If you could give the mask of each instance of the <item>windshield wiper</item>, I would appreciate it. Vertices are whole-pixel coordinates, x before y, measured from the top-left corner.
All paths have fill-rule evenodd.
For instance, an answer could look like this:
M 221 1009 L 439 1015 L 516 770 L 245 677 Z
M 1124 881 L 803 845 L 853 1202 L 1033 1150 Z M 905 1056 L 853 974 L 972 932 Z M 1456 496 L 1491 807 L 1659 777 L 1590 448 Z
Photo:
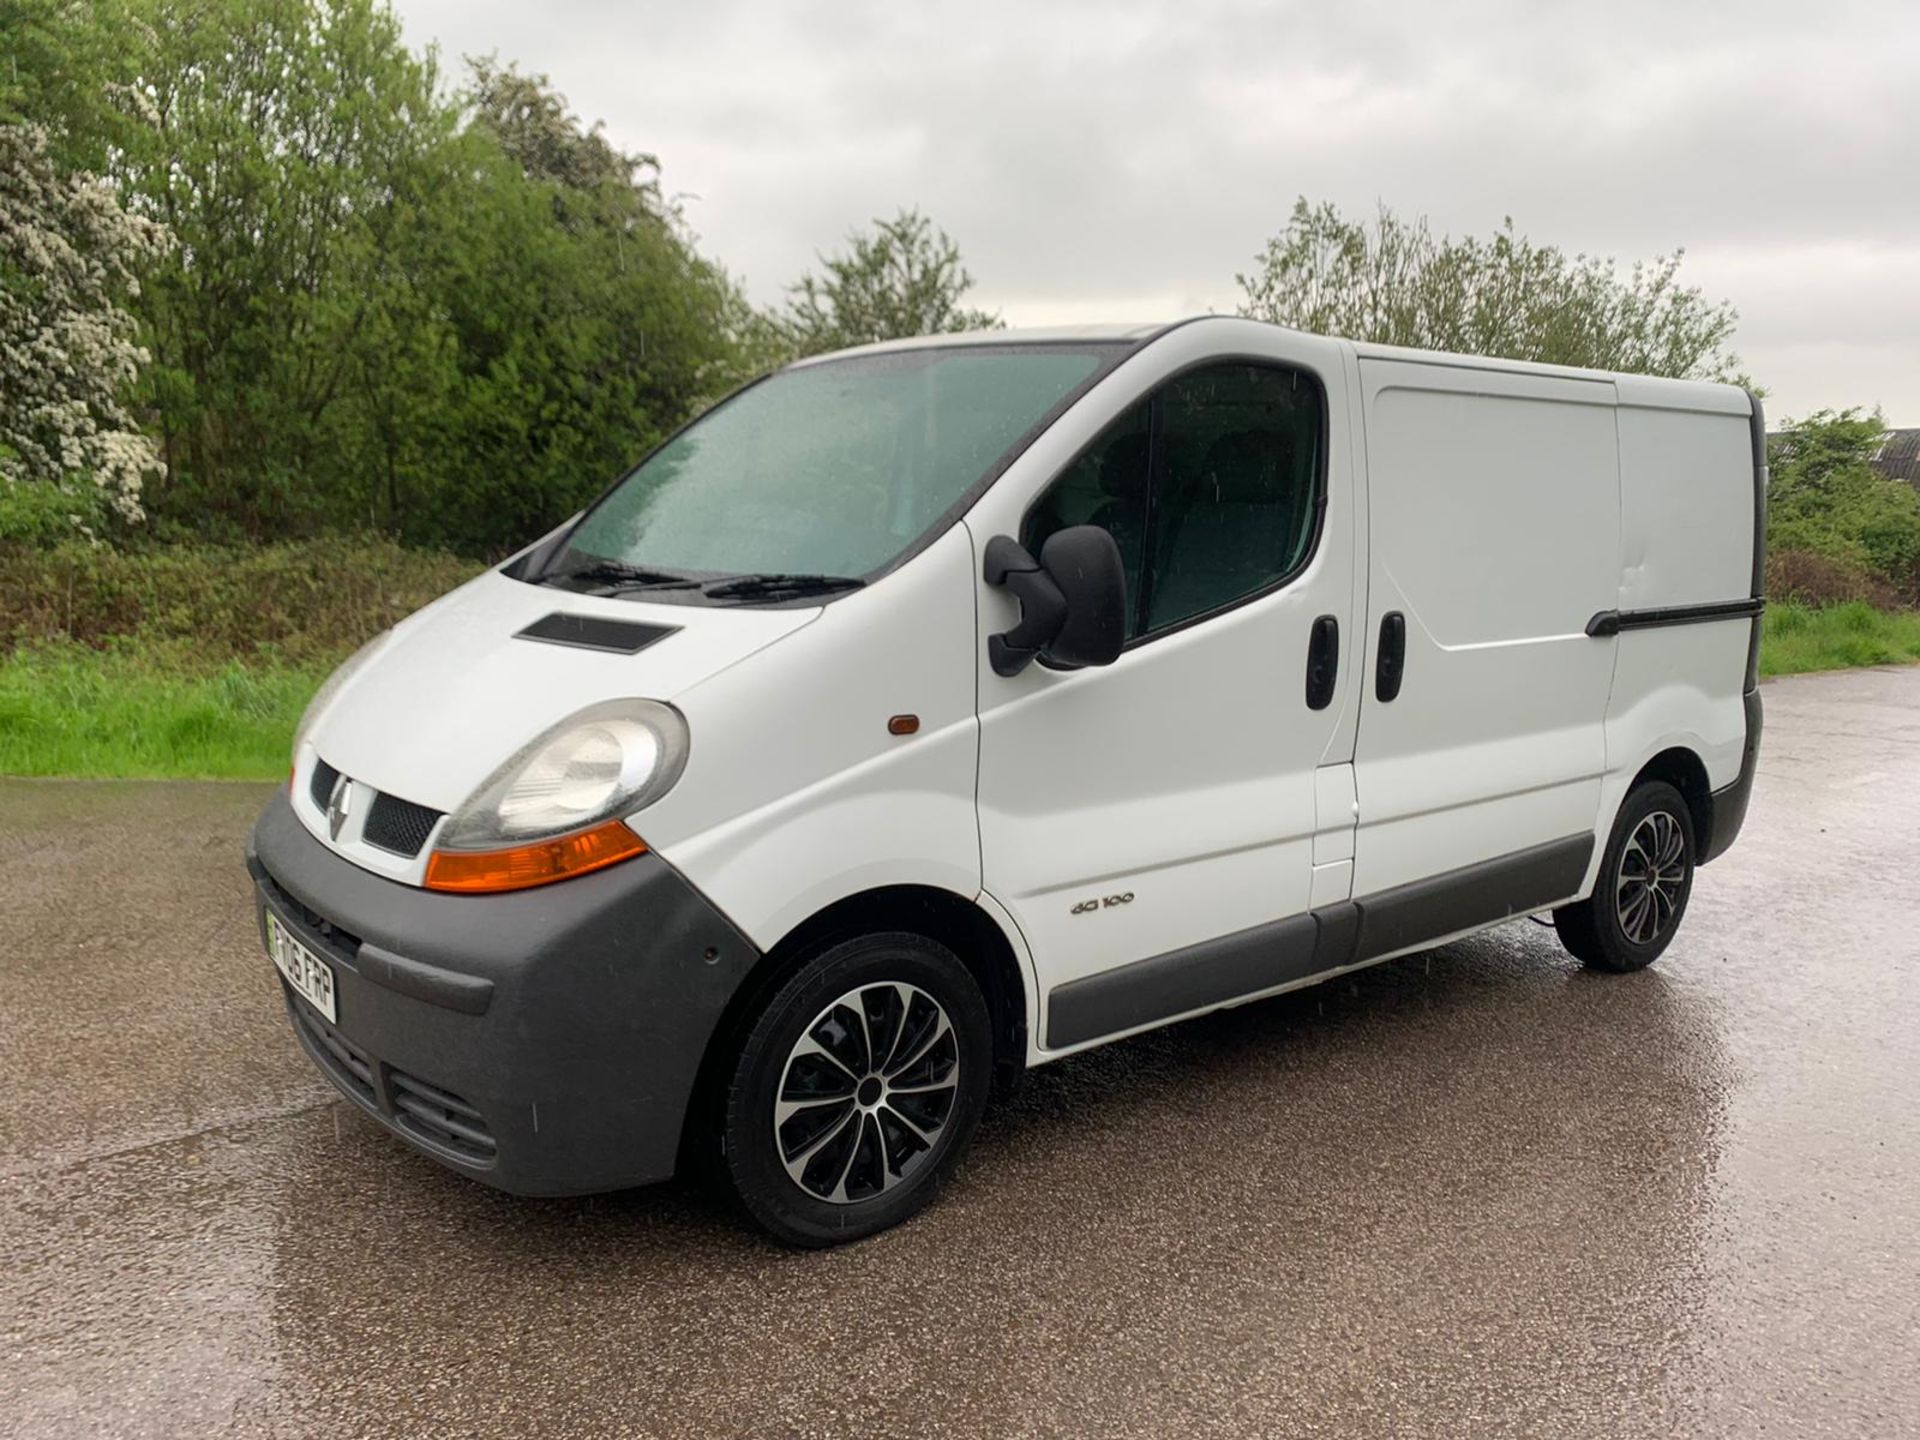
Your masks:
M 866 582 L 856 578 L 819 574 L 759 573 L 730 577 L 706 583 L 703 588 L 704 594 L 712 598 L 731 599 L 752 599 L 827 593 L 862 588 Z
M 598 560 L 576 567 L 548 573 L 540 578 L 543 584 L 571 581 L 583 581 L 602 586 L 610 593 L 644 589 L 690 588 L 701 583 L 694 578 L 668 571 L 645 568 L 614 560 Z

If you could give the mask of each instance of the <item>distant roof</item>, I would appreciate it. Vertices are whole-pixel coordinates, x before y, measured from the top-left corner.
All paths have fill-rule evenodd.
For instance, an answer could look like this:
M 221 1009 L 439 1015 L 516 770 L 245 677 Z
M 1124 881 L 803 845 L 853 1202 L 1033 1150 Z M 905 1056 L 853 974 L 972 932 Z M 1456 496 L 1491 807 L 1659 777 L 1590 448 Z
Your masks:
M 1882 444 L 1870 462 L 1877 471 L 1887 477 L 1920 485 L 1920 429 L 1897 429 L 1888 431 Z

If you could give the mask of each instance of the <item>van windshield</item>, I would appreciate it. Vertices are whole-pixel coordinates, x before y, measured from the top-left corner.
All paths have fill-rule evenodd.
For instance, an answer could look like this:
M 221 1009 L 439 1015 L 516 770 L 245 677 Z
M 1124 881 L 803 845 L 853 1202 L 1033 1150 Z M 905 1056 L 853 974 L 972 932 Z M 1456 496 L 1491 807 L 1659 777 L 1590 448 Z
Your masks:
M 817 592 L 848 588 L 886 568 L 919 542 L 1032 431 L 1048 421 L 1120 350 L 1113 346 L 1009 344 L 891 352 L 819 362 L 779 372 L 714 409 L 643 462 L 591 508 L 541 575 L 550 584 L 571 577 L 680 600 L 786 598 L 815 580 Z M 743 586 L 740 577 L 778 577 L 775 586 Z

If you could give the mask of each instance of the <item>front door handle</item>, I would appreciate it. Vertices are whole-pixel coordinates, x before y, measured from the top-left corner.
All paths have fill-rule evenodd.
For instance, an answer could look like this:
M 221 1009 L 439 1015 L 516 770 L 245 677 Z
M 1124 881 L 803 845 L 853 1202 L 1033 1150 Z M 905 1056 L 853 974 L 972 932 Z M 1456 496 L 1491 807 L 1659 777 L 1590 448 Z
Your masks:
M 1400 692 L 1404 672 L 1406 628 L 1403 612 L 1394 611 L 1385 615 L 1382 621 L 1376 668 L 1376 698 L 1383 703 L 1392 702 Z
M 1319 711 L 1329 706 L 1335 693 L 1338 662 L 1338 621 L 1333 615 L 1321 615 L 1313 624 L 1306 668 L 1305 696 L 1308 709 Z

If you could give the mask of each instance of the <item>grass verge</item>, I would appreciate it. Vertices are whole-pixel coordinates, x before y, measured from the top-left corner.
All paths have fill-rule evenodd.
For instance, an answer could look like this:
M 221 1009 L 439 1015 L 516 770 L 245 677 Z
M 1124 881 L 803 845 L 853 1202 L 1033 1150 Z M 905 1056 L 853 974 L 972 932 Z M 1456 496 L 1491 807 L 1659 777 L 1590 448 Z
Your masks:
M 116 642 L 104 650 L 60 641 L 22 647 L 0 658 L 0 775 L 274 780 L 285 774 L 292 732 L 307 701 L 329 667 L 325 662 L 301 666 L 267 654 L 210 666 L 179 642 Z M 1766 676 L 1920 660 L 1920 612 L 1885 612 L 1860 603 L 1815 608 L 1785 601 L 1769 607 L 1764 629 L 1760 671 Z
M 1812 607 L 1792 602 L 1771 603 L 1766 613 L 1760 656 L 1761 675 L 1776 676 L 1834 669 L 1920 661 L 1920 612 L 1879 610 L 1860 601 L 1825 607 Z
M 285 775 L 293 729 L 323 675 L 283 665 L 233 662 L 197 674 L 158 657 L 126 649 L 97 651 L 72 644 L 22 649 L 0 660 L 0 774 L 35 776 L 270 779 Z

